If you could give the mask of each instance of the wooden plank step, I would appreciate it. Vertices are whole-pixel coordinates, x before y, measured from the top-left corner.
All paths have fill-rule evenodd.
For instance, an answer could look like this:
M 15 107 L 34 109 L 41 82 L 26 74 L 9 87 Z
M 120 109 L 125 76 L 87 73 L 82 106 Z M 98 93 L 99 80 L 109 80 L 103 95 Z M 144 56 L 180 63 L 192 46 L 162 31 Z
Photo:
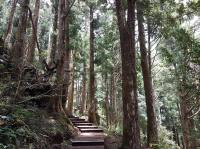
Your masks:
M 88 123 L 90 122 L 84 121 L 72 121 L 72 123 Z
M 68 118 L 76 117 L 75 116 L 71 115 L 68 115 Z
M 80 129 L 81 132 L 92 132 L 96 133 L 99 132 L 103 132 L 103 130 L 99 128 L 91 128 L 89 129 Z
M 84 123 L 74 123 L 75 126 L 92 126 L 94 124 L 86 122 Z
M 104 140 L 99 140 L 101 139 L 97 140 L 99 139 L 72 139 L 71 141 L 71 145 L 74 146 L 103 146 L 104 144 Z
M 83 132 L 76 138 L 92 138 L 96 139 L 94 138 L 99 139 L 104 139 L 105 138 L 105 134 L 103 133 L 97 133 L 87 132 Z
M 77 126 L 77 128 L 81 129 L 85 129 L 98 128 L 98 126 Z
M 78 119 L 76 120 L 71 120 L 71 122 L 87 122 L 83 119 Z
M 85 121 L 85 119 L 79 118 L 69 118 L 72 122 L 73 120 L 76 121 Z
M 70 149 L 104 149 L 104 146 L 74 146 Z

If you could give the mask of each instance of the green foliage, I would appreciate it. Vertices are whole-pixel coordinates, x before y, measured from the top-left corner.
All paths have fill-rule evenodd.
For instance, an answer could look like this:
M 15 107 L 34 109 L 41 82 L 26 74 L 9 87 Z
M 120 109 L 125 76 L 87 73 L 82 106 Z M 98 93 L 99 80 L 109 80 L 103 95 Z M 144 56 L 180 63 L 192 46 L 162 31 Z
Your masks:
M 8 11 L 7 6 L 8 8 L 8 2 L 4 0 L 0 0 L 0 37 L 3 37 L 4 36 L 4 32 L 6 28 L 6 27 L 7 19 L 6 21 L 7 17 L 6 19 Z
M 2 128 L 0 128 L 0 137 L 1 143 L 5 145 L 10 143 L 14 143 L 16 140 L 17 136 L 14 130 L 10 128 L 6 127 Z
M 47 143 L 48 140 L 45 139 L 44 136 L 45 135 L 49 138 L 53 137 L 58 134 L 60 134 L 65 137 L 66 140 L 70 138 L 75 132 L 74 128 L 71 125 L 69 121 L 64 115 L 60 114 L 50 115 L 44 111 L 36 109 L 28 109 L 18 106 L 16 106 L 0 105 L 0 116 L 3 116 L 5 119 L 4 120 L 0 118 L 1 125 L 0 130 L 0 138 L 1 146 L 6 148 L 10 145 L 16 146 L 17 143 L 21 147 L 24 145 L 34 144 L 34 147 L 39 146 L 43 143 Z
M 167 128 L 163 126 L 159 126 L 159 132 L 158 130 L 159 134 L 158 133 L 159 137 L 159 144 L 151 144 L 151 148 L 152 147 L 159 149 L 180 149 L 180 148 L 173 140 L 173 133 L 166 129 Z M 145 144 L 146 142 L 146 134 L 144 134 L 141 130 L 141 138 L 142 144 Z
M 30 111 L 26 109 L 21 109 L 23 108 L 20 107 L 16 108 L 16 109 L 13 116 L 18 118 L 22 120 L 25 120 L 30 117 L 33 117 L 34 114 L 33 111 Z
M 178 147 L 178 146 L 173 140 L 173 133 L 168 131 L 165 127 L 161 126 L 159 128 L 159 145 L 154 145 L 156 146 L 160 149 L 180 149 L 180 147 Z

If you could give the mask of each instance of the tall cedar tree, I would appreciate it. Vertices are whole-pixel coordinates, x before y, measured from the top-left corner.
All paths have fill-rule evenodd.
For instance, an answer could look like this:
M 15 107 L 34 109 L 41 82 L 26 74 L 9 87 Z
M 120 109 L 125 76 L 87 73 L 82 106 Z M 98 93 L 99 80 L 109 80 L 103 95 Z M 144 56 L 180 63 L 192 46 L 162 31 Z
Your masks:
M 58 97 L 54 99 L 54 104 L 56 104 L 52 107 L 54 108 L 53 110 L 57 112 L 64 112 L 64 110 L 62 104 L 63 88 L 63 84 L 62 84 L 64 79 L 63 75 L 64 75 L 63 69 L 64 65 L 65 51 L 64 53 L 65 47 L 65 16 L 64 18 L 65 12 L 65 0 L 59 0 L 58 11 L 58 34 L 57 51 L 57 69 L 56 73 L 57 83 L 57 91 Z
M 138 109 L 137 88 L 137 83 L 136 62 L 135 37 L 135 0 L 127 0 L 128 9 L 127 20 L 126 19 L 126 15 L 124 7 L 124 2 L 121 0 L 116 0 L 116 10 L 117 14 L 119 31 L 120 35 L 121 52 L 122 66 L 122 87 L 123 109 L 123 149 L 141 149 L 140 138 L 140 129 L 138 123 Z
M 155 104 L 155 95 L 152 82 L 152 77 L 150 71 L 151 71 L 149 66 L 148 59 L 146 44 L 145 39 L 144 27 L 143 22 L 144 24 L 143 11 L 143 6 L 142 2 L 138 1 L 137 2 L 137 15 L 138 23 L 139 37 L 140 47 L 141 59 L 141 63 L 143 78 L 145 94 L 147 111 L 147 143 L 149 148 L 151 145 L 152 144 L 157 144 L 158 142 L 158 133 L 156 117 Z
M 88 118 L 89 122 L 93 123 L 97 123 L 97 119 L 96 116 L 97 112 L 96 110 L 96 106 L 97 102 L 96 104 L 95 91 L 95 81 L 94 64 L 94 38 L 95 40 L 94 31 L 94 23 L 93 12 L 93 8 L 91 4 L 90 6 L 90 68 L 89 85 L 89 89 L 90 87 L 89 92 L 90 90 L 89 95 L 89 97 L 90 105 L 88 113 Z

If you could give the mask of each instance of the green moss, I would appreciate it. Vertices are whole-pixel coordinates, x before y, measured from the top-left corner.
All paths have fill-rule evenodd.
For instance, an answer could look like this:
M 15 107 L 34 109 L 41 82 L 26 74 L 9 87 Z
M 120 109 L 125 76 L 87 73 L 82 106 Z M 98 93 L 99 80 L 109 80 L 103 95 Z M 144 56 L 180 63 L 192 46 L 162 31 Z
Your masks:
M 6 117 L 6 119 L 3 125 L 3 127 L 0 127 L 0 142 L 1 142 L 3 146 L 7 146 L 9 144 L 15 145 L 17 143 L 15 142 L 20 142 L 20 146 L 32 144 L 37 146 L 37 145 L 54 143 L 55 137 L 56 139 L 58 135 L 60 139 L 61 140 L 56 140 L 57 142 L 69 139 L 70 138 L 74 135 L 76 131 L 75 130 L 67 117 L 61 114 L 50 114 L 43 110 L 35 109 L 26 109 L 20 106 L 8 105 L 2 105 L 1 103 L 0 108 L 0 115 Z M 40 148 L 41 146 L 37 147 Z
M 4 69 L 5 68 L 3 64 L 0 64 L 0 69 Z
M 28 109 L 23 109 L 18 107 L 17 109 L 16 107 L 16 110 L 13 115 L 21 119 L 26 119 L 34 116 L 35 113 L 32 111 L 26 110 Z

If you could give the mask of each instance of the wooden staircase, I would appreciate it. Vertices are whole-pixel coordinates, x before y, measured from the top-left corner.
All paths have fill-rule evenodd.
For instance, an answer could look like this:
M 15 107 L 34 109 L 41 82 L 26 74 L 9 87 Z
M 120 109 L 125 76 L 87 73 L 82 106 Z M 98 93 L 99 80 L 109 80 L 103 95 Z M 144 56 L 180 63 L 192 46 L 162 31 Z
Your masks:
M 104 149 L 104 133 L 102 129 L 97 126 L 96 126 L 93 124 L 88 122 L 84 119 L 78 117 L 74 117 L 74 116 L 70 118 L 70 119 L 74 125 L 76 127 L 80 130 L 80 134 L 76 137 L 75 138 L 70 140 L 71 142 L 71 149 Z

